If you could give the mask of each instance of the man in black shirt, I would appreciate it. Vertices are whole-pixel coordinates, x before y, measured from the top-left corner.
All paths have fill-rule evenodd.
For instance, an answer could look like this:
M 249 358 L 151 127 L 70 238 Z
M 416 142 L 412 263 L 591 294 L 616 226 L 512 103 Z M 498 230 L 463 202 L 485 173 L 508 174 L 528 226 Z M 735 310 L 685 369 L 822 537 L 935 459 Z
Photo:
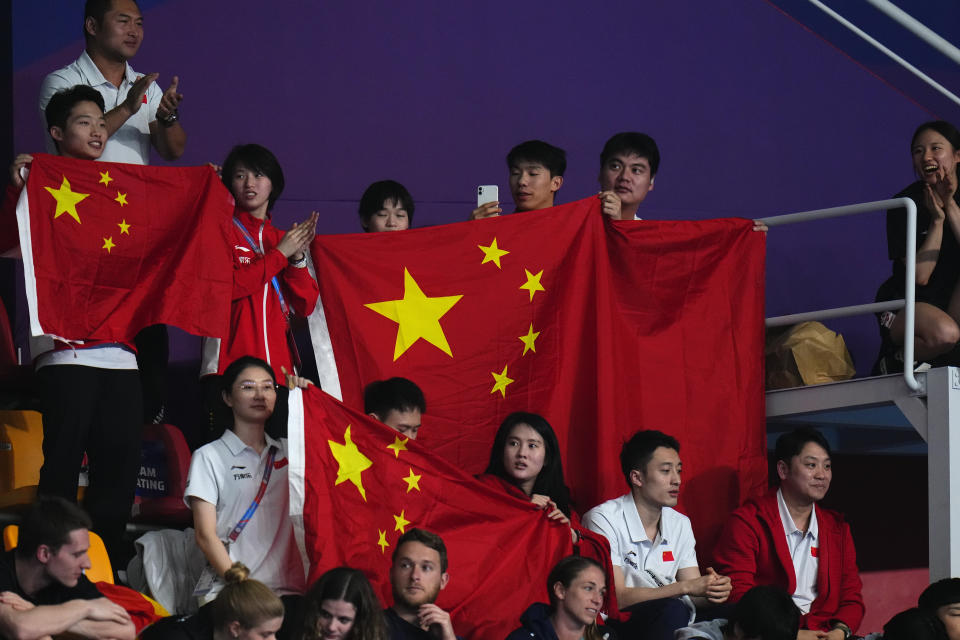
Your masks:
M 88 555 L 90 518 L 79 507 L 59 497 L 43 497 L 36 502 L 25 515 L 19 529 L 19 544 L 14 550 L 0 554 L 0 637 L 23 638 L 40 638 L 68 633 L 82 638 L 131 639 L 135 637 L 135 626 L 123 608 L 105 598 L 82 573 L 91 566 Z

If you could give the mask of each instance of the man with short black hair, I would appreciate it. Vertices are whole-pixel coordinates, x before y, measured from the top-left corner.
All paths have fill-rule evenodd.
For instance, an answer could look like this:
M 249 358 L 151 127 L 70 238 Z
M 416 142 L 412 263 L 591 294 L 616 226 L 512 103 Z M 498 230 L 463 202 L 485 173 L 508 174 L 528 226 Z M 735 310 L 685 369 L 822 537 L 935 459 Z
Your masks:
M 706 575 L 701 575 L 695 551 L 695 541 L 689 519 L 674 509 L 678 502 L 682 465 L 679 455 L 679 444 L 675 438 L 656 430 L 642 430 L 637 432 L 622 446 L 620 464 L 631 493 L 594 507 L 583 516 L 583 524 L 589 529 L 605 536 L 610 543 L 615 592 L 619 608 L 631 612 L 630 621 L 623 626 L 624 637 L 672 640 L 674 631 L 693 621 L 697 606 L 725 603 L 730 591 L 730 579 L 708 568 Z
M 157 73 L 142 75 L 135 72 L 127 62 L 138 52 L 143 39 L 143 17 L 135 0 L 87 0 L 85 4 L 83 30 L 86 49 L 75 62 L 47 75 L 40 86 L 39 109 L 42 116 L 51 97 L 59 91 L 78 85 L 87 85 L 97 90 L 103 97 L 107 138 L 99 160 L 144 165 L 149 164 L 151 145 L 164 160 L 174 161 L 184 153 L 187 136 L 180 122 L 178 107 L 183 97 L 178 88 L 178 77 L 174 76 L 165 92 L 156 83 Z M 167 388 L 168 338 L 166 325 L 153 325 L 142 330 L 136 338 L 137 358 L 141 375 L 144 422 L 159 423 L 164 421 Z M 54 148 L 48 136 L 47 151 L 54 154 Z
M 638 209 L 648 194 L 654 187 L 654 179 L 659 168 L 660 158 L 659 149 L 654 139 L 647 134 L 636 132 L 623 132 L 613 135 L 605 144 L 600 155 L 600 172 L 598 178 L 601 188 L 600 198 L 603 203 L 603 213 L 614 219 L 629 220 L 639 220 Z
M 449 582 L 447 552 L 444 542 L 437 534 L 414 527 L 398 539 L 392 558 L 390 573 L 394 604 L 384 612 L 392 640 L 457 640 L 449 614 L 434 603 L 439 593 Z
M 28 510 L 19 526 L 18 547 L 0 555 L 0 636 L 19 639 L 43 638 L 55 635 L 68 634 L 84 638 L 135 638 L 135 626 L 123 608 L 105 598 L 82 573 L 91 566 L 88 555 L 90 519 L 78 506 L 56 497 L 42 497 Z
M 759 498 L 750 499 L 732 514 L 716 546 L 714 556 L 719 569 L 731 577 L 733 584 L 732 601 L 736 601 L 756 584 L 770 584 L 786 589 L 803 615 L 798 640 L 848 640 L 862 621 L 864 608 L 853 540 L 848 525 L 840 514 L 817 506 L 829 489 L 832 477 L 831 446 L 819 431 L 809 427 L 801 427 L 779 437 L 774 448 L 779 488 Z
M 421 424 L 422 414 L 426 412 L 426 404 L 424 394 L 416 384 L 406 378 L 396 377 L 385 380 L 375 381 L 367 385 L 364 391 L 364 412 L 398 432 L 403 436 L 415 441 Z
M 43 418 L 43 464 L 40 471 L 38 492 L 45 495 L 57 495 L 70 500 L 75 500 L 83 451 L 88 454 L 91 479 L 85 497 L 85 505 L 115 564 L 125 560 L 123 536 L 133 503 L 139 466 L 142 425 L 142 395 L 135 351 L 131 344 L 91 340 L 69 343 L 44 336 L 31 341 Z M 77 85 L 52 96 L 45 111 L 49 134 L 60 156 L 93 161 L 100 157 L 107 138 L 101 94 L 89 86 Z M 15 189 L 25 186 L 21 171 L 34 158 L 27 154 L 20 154 L 11 166 L 11 178 Z
M 509 181 L 510 189 L 515 205 L 515 212 L 533 211 L 554 206 L 556 193 L 562 185 L 567 162 L 565 150 L 540 140 L 529 140 L 513 147 L 507 155 L 506 160 L 509 171 Z M 503 212 L 498 202 L 490 202 L 474 209 L 469 219 L 480 219 L 498 215 Z
M 86 0 L 84 16 L 85 50 L 75 62 L 48 75 L 41 85 L 39 108 L 42 116 L 51 97 L 58 91 L 81 84 L 93 87 L 103 96 L 106 107 L 105 117 L 109 139 L 100 160 L 138 164 L 149 164 L 149 151 L 152 144 L 165 160 L 174 160 L 183 154 L 187 136 L 179 122 L 178 106 L 183 97 L 178 91 L 178 79 L 175 75 L 165 93 L 154 83 L 159 74 L 153 73 L 143 76 L 136 73 L 126 62 L 137 53 L 143 38 L 143 18 L 135 0 Z M 52 145 L 48 144 L 48 151 L 53 152 Z

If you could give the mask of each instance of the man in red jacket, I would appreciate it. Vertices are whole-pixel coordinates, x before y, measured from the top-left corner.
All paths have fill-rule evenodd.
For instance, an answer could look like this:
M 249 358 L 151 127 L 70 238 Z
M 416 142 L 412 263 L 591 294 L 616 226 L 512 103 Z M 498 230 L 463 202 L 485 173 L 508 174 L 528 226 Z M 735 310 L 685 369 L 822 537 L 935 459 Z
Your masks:
M 864 608 L 854 546 L 849 527 L 840 514 L 815 505 L 827 494 L 832 476 L 830 446 L 821 433 L 809 427 L 801 427 L 777 439 L 775 451 L 779 489 L 760 498 L 749 500 L 732 514 L 717 545 L 714 555 L 718 571 L 731 578 L 733 585 L 730 602 L 736 601 L 753 586 L 766 584 L 785 588 L 803 614 L 798 640 L 845 640 L 855 632 L 863 617 Z

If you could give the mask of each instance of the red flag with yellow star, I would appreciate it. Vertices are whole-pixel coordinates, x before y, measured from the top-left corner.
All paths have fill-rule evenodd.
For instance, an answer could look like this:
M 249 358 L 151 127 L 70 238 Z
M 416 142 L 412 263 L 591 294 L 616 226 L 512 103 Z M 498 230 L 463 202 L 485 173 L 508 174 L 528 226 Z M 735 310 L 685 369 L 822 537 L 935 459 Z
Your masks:
M 291 509 L 302 512 L 305 545 L 310 562 L 310 584 L 330 568 L 345 565 L 364 570 L 386 607 L 393 603 L 388 571 L 398 538 L 413 526 L 440 534 L 448 550 L 450 582 L 440 593 L 436 605 L 450 612 L 457 636 L 469 638 L 503 638 L 518 625 L 519 616 L 531 602 L 546 600 L 546 576 L 553 564 L 573 551 L 569 526 L 548 521 L 544 510 L 479 481 L 417 441 L 412 441 L 358 411 L 351 410 L 326 393 L 314 387 L 291 394 L 289 408 L 291 483 L 303 491 L 292 491 Z
M 227 332 L 232 287 L 233 263 L 226 232 L 233 209 L 232 199 L 211 167 L 172 168 L 88 161 L 37 154 L 31 164 L 27 182 L 16 205 L 32 335 L 48 334 L 72 341 L 93 340 L 130 342 L 141 328 L 157 323 L 170 324 L 197 335 L 221 336 Z
M 690 221 L 611 221 L 601 214 L 597 197 L 544 210 L 397 233 L 319 236 L 312 246 L 323 306 L 311 321 L 322 386 L 335 394 L 338 388 L 346 405 L 362 408 L 362 388 L 372 380 L 405 376 L 423 388 L 428 404 L 418 441 L 470 473 L 484 469 L 495 431 L 509 412 L 521 410 L 543 414 L 558 433 L 567 483 L 580 512 L 628 491 L 617 460 L 622 443 L 639 428 L 658 429 L 678 437 L 685 471 L 679 506 L 691 517 L 704 561 L 726 516 L 742 499 L 761 493 L 767 483 L 762 371 L 764 234 L 752 231 L 752 222 L 741 219 Z M 323 316 L 330 345 L 316 327 Z

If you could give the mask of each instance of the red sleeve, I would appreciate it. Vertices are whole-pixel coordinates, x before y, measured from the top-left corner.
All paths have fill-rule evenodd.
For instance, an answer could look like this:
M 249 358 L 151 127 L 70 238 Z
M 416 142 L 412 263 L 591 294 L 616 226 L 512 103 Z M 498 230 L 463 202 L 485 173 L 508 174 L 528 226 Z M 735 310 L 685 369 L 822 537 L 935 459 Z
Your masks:
M 291 307 L 296 314 L 305 317 L 314 311 L 319 295 L 318 284 L 310 274 L 307 267 L 300 268 L 288 265 L 283 272 L 283 283 L 286 296 Z
M 856 553 L 849 526 L 845 521 L 842 525 L 841 549 L 840 550 L 842 562 L 840 580 L 840 602 L 836 613 L 833 618 L 843 621 L 855 633 L 863 619 L 865 608 L 862 596 L 862 583 L 856 563 Z
M 714 549 L 714 562 L 718 573 L 731 578 L 732 590 L 727 602 L 733 603 L 737 601 L 751 588 L 756 585 L 758 572 L 759 540 L 756 528 L 739 511 L 731 514 Z
M 263 257 L 258 256 L 252 259 L 249 264 L 241 264 L 235 260 L 234 273 L 233 300 L 242 299 L 259 292 L 262 286 L 282 271 L 288 262 L 286 257 L 279 251 L 271 248 Z

